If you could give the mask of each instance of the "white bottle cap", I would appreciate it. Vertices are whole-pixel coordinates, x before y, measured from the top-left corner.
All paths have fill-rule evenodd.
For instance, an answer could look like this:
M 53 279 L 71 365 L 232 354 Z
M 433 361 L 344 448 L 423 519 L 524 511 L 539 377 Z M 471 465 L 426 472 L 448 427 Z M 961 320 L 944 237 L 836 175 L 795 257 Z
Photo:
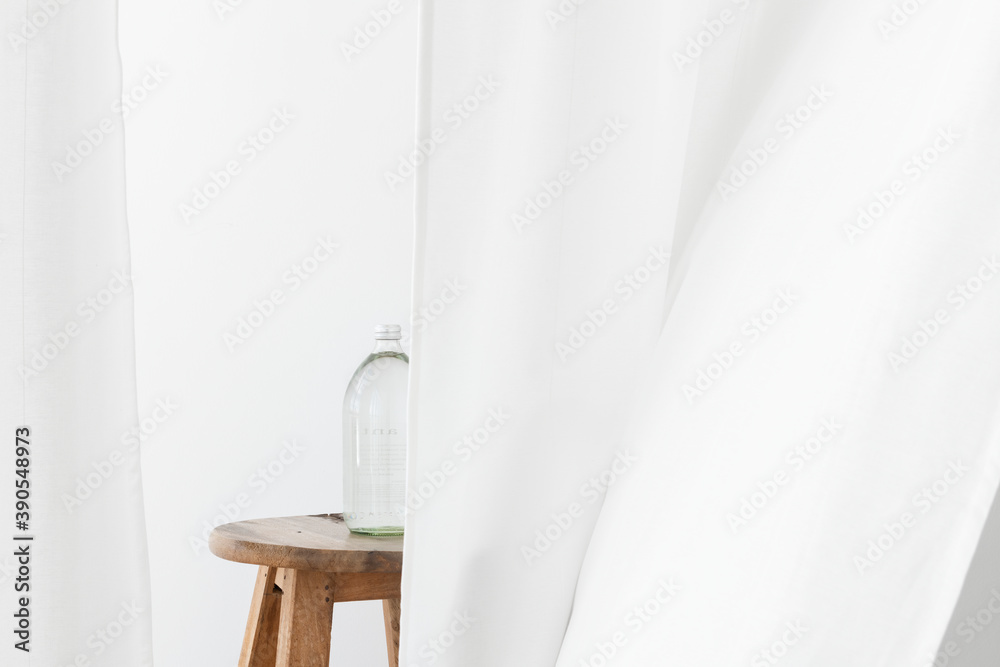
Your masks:
M 401 326 L 396 324 L 383 324 L 381 325 L 376 325 L 374 330 L 375 340 L 401 340 Z

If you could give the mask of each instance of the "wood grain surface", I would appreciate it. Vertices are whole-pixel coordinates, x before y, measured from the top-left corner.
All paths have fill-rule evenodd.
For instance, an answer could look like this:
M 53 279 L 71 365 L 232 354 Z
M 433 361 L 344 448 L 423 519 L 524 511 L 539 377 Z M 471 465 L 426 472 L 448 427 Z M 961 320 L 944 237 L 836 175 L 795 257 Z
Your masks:
M 258 519 L 225 524 L 212 531 L 209 541 L 210 552 L 221 558 L 232 561 L 257 565 L 322 572 L 347 573 L 401 573 L 403 541 L 402 536 L 384 537 L 371 537 L 351 533 L 339 514 L 322 515 Z
M 388 655 L 389 667 L 398 667 L 399 653 L 399 646 L 401 601 L 398 597 L 389 599 L 383 599 L 383 611 Z
M 331 636 L 334 599 L 332 593 L 334 575 L 325 572 L 279 569 L 276 575 L 282 592 L 277 646 L 276 667 L 328 667 L 330 663 Z
M 279 621 L 282 591 L 276 584 L 277 568 L 261 566 L 258 575 L 251 603 L 251 607 L 238 667 L 274 667 L 276 662 Z

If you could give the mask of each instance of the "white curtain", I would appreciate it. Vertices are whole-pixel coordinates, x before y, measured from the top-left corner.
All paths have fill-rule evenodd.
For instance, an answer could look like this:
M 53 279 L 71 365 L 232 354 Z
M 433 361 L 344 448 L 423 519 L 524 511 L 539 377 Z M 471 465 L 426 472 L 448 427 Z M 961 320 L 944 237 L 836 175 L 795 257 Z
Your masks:
M 927 665 L 981 667 L 985 637 L 1000 625 L 982 623 L 1000 575 L 988 549 L 951 619 L 1000 479 L 1000 320 L 999 127 L 1000 8 L 991 2 L 724 0 L 714 3 L 426 0 L 420 7 L 418 149 L 396 162 L 398 136 L 368 122 L 371 159 L 351 193 L 352 160 L 317 159 L 334 177 L 301 178 L 300 163 L 276 152 L 247 191 L 309 194 L 334 181 L 342 201 L 358 201 L 336 226 L 348 251 L 330 274 L 339 314 L 373 266 L 400 265 L 401 248 L 361 255 L 401 229 L 385 222 L 417 172 L 410 518 L 406 537 L 403 665 Z M 0 476 L 17 481 L 16 429 L 28 426 L 30 495 L 26 530 L 16 527 L 14 485 L 3 494 L 2 606 L 12 627 L 19 607 L 17 550 L 30 540 L 30 655 L 5 644 L 2 665 L 150 665 L 151 615 L 138 457 L 132 302 L 115 2 L 9 1 L 2 3 L 0 253 L 3 430 L 8 444 Z M 197 639 L 189 654 L 235 656 L 249 588 L 234 575 L 226 596 L 194 600 L 176 584 L 242 573 L 229 563 L 178 557 L 222 490 L 186 502 L 174 489 L 191 487 L 190 450 L 159 443 L 180 473 L 161 474 L 163 530 L 163 593 L 173 613 L 157 621 Z M 206 66 L 175 67 L 167 60 L 175 124 L 143 133 L 170 140 L 145 145 L 142 208 L 174 214 L 178 197 L 244 129 L 223 112 L 194 116 L 187 128 L 221 136 L 208 155 L 157 155 L 183 139 L 184 111 L 234 84 L 226 77 L 195 87 Z M 332 447 L 316 444 L 309 458 L 253 509 L 254 516 L 329 510 Z M 295 40 L 297 62 L 318 63 L 332 53 L 342 109 L 368 109 L 373 68 L 395 66 L 388 35 L 358 60 L 314 40 Z M 366 118 L 331 125 L 311 97 L 318 77 L 262 61 L 242 79 L 300 82 L 277 96 L 302 112 L 299 157 Z M 277 389 L 261 401 L 275 435 L 315 427 L 319 444 L 330 412 L 323 362 L 301 358 L 303 396 L 275 411 Z M 221 46 L 255 20 L 265 44 L 275 23 L 247 2 L 237 15 L 199 7 L 203 42 Z M 254 339 L 269 361 L 308 347 L 347 363 L 321 328 L 327 314 L 288 327 L 287 341 Z M 192 389 L 179 400 L 222 435 L 261 428 L 235 399 L 225 420 Z M 254 453 L 215 447 L 214 483 L 238 491 L 248 472 L 232 460 L 267 460 L 271 452 L 260 437 Z M 232 191 L 262 230 L 285 224 L 287 195 L 273 195 L 267 217 L 252 196 Z M 312 241 L 283 227 L 278 276 Z M 374 277 L 366 292 L 382 304 L 399 290 Z M 235 383 L 262 375 L 219 363 L 217 373 Z M 228 237 L 202 243 L 207 256 L 226 257 Z M 173 254 L 161 270 L 163 294 L 175 287 Z M 284 16 L 279 42 L 300 34 L 299 20 Z M 165 635 L 163 655 L 185 655 L 173 630 Z M 180 418 L 164 440 L 202 431 Z M 373 320 L 380 306 L 356 305 L 357 320 Z M 276 388 L 290 376 L 285 362 L 275 364 Z M 230 628 L 224 643 L 205 629 Z M 189 282 L 192 303 L 205 288 Z
M 137 667 L 151 664 L 151 619 L 137 439 L 128 435 L 137 427 L 133 338 L 132 287 L 124 198 L 124 156 L 115 0 L 79 3 L 60 0 L 1 3 L 5 45 L 0 50 L 3 90 L 0 106 L 2 193 L 0 200 L 0 270 L 2 274 L 2 391 L 4 452 L 0 460 L 4 524 L 0 576 L 5 624 L 2 665 L 91 665 Z M 30 491 L 25 526 L 15 526 L 15 480 Z M 28 609 L 30 641 L 18 649 L 12 631 L 24 606 Z M 28 457 L 16 455 L 16 428 L 28 428 Z M 12 535 L 34 539 L 12 541 Z
M 414 305 L 434 314 L 414 335 L 411 388 L 412 462 L 404 580 L 403 665 L 724 665 L 893 666 L 961 664 L 965 638 L 949 649 L 942 642 L 1000 480 L 1000 123 L 1000 5 L 979 0 L 932 3 L 909 1 L 562 2 L 427 0 L 421 6 L 418 138 L 430 153 L 417 176 Z

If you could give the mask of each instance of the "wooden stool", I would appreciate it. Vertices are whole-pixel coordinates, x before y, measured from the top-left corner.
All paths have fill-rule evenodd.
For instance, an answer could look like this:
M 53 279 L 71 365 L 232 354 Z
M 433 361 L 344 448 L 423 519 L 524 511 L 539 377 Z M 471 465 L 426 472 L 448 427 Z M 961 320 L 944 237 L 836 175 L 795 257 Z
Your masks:
M 212 553 L 225 560 L 260 565 L 238 667 L 328 667 L 329 662 L 334 602 L 382 600 L 390 667 L 398 667 L 402 537 L 371 537 L 352 534 L 339 514 L 242 521 L 219 526 L 211 534 L 209 544 Z

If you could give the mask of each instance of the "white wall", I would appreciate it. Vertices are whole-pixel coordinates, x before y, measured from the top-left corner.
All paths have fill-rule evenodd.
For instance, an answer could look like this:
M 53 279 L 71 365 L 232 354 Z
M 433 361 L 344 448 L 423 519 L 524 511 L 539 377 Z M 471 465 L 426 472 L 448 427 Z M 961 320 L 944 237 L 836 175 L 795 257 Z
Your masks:
M 410 294 L 412 182 L 390 191 L 382 176 L 412 144 L 416 34 L 416 1 L 400 0 L 397 14 L 383 13 L 390 0 L 343 3 L 184 0 L 162 4 L 120 0 L 120 39 L 126 92 L 138 85 L 139 100 L 126 117 L 128 198 L 135 289 L 140 419 L 152 416 L 158 400 L 177 405 L 144 443 L 144 478 L 151 557 L 156 662 L 160 665 L 236 665 L 256 568 L 220 560 L 190 542 L 202 536 L 203 526 L 244 493 L 250 505 L 239 509 L 237 519 L 339 511 L 341 507 L 340 402 L 350 375 L 371 346 L 371 325 L 382 322 L 408 323 Z M 386 665 L 380 604 L 373 602 L 337 605 L 333 640 L 336 664 Z M 248 340 L 230 350 L 223 336 L 276 288 L 284 300 Z M 193 203 L 193 188 L 202 188 L 231 160 L 239 170 L 205 209 L 186 220 L 179 205 Z M 340 247 L 301 285 L 283 277 L 327 236 Z M 340 47 L 374 12 L 392 21 L 349 63 Z M 244 141 L 268 126 L 276 109 L 294 116 L 259 153 Z M 254 474 L 279 456 L 286 440 L 305 450 L 269 482 Z

